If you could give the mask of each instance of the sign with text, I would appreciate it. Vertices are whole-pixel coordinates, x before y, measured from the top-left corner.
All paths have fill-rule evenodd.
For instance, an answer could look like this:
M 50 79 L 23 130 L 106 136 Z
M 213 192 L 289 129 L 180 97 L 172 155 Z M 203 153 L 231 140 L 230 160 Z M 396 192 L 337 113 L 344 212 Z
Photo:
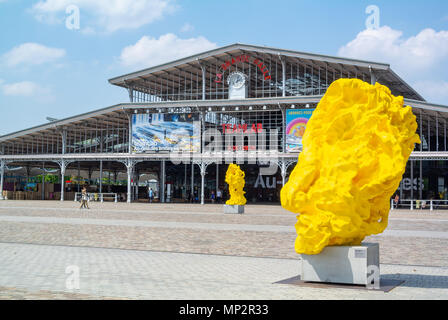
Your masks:
M 244 63 L 253 65 L 257 68 L 256 72 L 260 74 L 265 81 L 271 80 L 271 76 L 270 71 L 265 63 L 257 57 L 253 57 L 244 53 L 243 55 L 237 56 L 225 61 L 226 62 L 222 63 L 216 76 L 215 81 L 217 83 L 224 83 L 223 79 L 224 73 L 230 69 L 233 65 Z
M 312 115 L 313 109 L 287 109 L 286 112 L 286 152 L 298 152 L 302 151 L 303 147 L 302 142 L 302 138 L 305 132 L 306 126 L 308 122 Z
M 139 153 L 149 151 L 169 151 L 178 150 L 196 152 L 200 152 L 200 130 L 195 130 L 194 125 L 194 121 L 198 121 L 199 116 L 196 114 L 164 114 L 157 113 L 153 114 L 134 114 L 132 118 L 132 151 Z

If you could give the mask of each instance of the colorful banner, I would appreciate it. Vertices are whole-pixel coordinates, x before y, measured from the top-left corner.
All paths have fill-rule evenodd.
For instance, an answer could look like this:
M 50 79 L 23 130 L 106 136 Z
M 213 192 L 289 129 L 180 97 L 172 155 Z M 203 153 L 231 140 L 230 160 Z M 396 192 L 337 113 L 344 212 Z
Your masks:
M 138 153 L 149 151 L 175 151 L 173 150 L 183 151 L 200 152 L 200 121 L 195 130 L 194 122 L 199 121 L 198 114 L 163 114 L 157 113 L 155 114 L 134 114 L 132 118 L 132 151 Z
M 286 112 L 286 152 L 298 152 L 302 151 L 302 138 L 305 132 L 306 127 L 307 123 L 311 117 L 313 109 L 287 109 Z

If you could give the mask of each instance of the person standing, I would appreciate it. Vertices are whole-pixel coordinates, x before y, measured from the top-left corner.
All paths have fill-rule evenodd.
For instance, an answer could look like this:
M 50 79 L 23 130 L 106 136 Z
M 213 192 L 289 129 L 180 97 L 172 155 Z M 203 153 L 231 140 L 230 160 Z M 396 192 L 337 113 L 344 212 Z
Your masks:
M 154 198 L 154 193 L 152 188 L 150 186 L 148 192 L 149 201 L 151 204 Z
M 212 189 L 210 197 L 213 204 L 215 203 L 215 193 Z
M 396 208 L 398 208 L 399 199 L 399 195 L 397 193 L 394 198 L 395 209 Z
M 194 193 L 194 203 L 198 203 L 199 201 L 198 191 L 197 188 L 195 188 Z
M 221 203 L 222 197 L 222 193 L 220 189 L 218 187 L 216 195 L 217 199 L 217 203 Z
M 88 197 L 87 190 L 84 186 L 81 193 L 81 204 L 80 209 L 84 208 L 89 209 L 91 209 L 88 206 Z

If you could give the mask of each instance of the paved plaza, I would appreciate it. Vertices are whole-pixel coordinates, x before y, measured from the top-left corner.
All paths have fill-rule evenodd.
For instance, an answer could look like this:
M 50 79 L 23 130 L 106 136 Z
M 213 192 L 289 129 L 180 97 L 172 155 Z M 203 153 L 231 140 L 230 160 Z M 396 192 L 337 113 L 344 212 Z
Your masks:
M 277 283 L 298 275 L 300 271 L 299 257 L 294 251 L 296 217 L 279 206 L 247 205 L 245 215 L 223 215 L 222 205 L 123 203 L 90 203 L 91 210 L 79 210 L 76 202 L 42 201 L 0 201 L 0 299 L 448 299 L 448 211 L 414 211 L 396 210 L 391 212 L 389 226 L 383 234 L 369 237 L 364 241 L 380 243 L 381 279 L 404 280 L 402 284 L 388 292 L 336 287 L 316 288 Z

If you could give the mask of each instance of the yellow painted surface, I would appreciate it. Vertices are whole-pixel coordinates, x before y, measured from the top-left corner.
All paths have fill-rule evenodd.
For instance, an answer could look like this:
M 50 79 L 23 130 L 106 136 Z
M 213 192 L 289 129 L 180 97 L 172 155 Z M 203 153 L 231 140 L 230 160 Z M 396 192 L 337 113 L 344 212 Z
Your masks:
M 303 151 L 299 154 L 298 162 L 281 192 L 281 203 L 284 208 L 298 215 L 295 227 L 298 235 L 295 244 L 296 252 L 300 254 L 319 254 L 326 246 L 337 245 L 359 245 L 366 236 L 383 232 L 387 226 L 390 207 L 390 198 L 398 188 L 415 143 L 421 143 L 416 133 L 417 127 L 416 117 L 409 106 L 403 107 L 403 96 L 394 97 L 388 88 L 378 83 L 372 85 L 357 79 L 339 79 L 330 86 L 308 122 L 303 138 Z
M 230 199 L 225 203 L 228 205 L 246 205 L 246 198 L 244 197 L 245 191 L 243 191 L 245 184 L 245 173 L 241 170 L 239 166 L 235 164 L 230 164 L 226 173 L 225 181 L 229 186 Z

